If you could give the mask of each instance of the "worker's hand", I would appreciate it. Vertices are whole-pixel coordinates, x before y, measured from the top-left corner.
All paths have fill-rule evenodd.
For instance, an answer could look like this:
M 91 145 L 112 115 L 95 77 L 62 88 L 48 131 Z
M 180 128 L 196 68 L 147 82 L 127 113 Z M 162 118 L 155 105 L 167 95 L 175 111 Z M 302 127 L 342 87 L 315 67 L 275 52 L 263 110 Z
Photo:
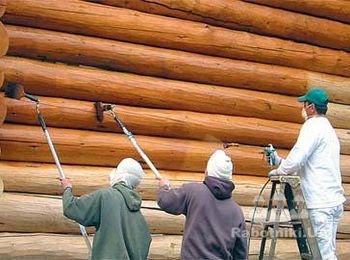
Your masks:
M 170 187 L 170 183 L 168 179 L 164 177 L 162 177 L 159 181 L 159 187 L 167 186 Z
M 277 176 L 286 175 L 280 172 L 276 169 L 273 170 L 271 170 L 268 175 L 269 179 L 270 178 L 274 176 Z
M 68 189 L 66 188 L 71 188 L 72 190 L 72 185 L 69 179 L 65 178 L 64 179 L 60 179 L 61 185 L 64 190 Z
M 275 169 L 273 170 L 268 173 L 268 177 L 270 178 L 274 176 L 278 176 L 279 175 L 277 169 Z

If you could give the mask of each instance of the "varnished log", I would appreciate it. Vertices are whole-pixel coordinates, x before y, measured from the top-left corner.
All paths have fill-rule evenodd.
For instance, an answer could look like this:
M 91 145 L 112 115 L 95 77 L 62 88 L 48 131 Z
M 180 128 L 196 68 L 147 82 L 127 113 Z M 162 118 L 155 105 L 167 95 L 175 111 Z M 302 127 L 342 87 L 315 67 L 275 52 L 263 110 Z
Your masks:
M 18 162 L 0 161 L 0 175 L 4 181 L 5 192 L 22 192 L 40 194 L 58 195 L 63 192 L 56 178 L 57 174 L 57 167 L 53 164 L 46 164 L 22 162 Z M 74 194 L 79 196 L 96 190 L 105 187 L 109 186 L 108 182 L 109 174 L 113 168 L 107 167 L 95 167 L 64 165 L 63 168 L 67 177 L 69 177 L 74 187 Z M 236 187 L 233 193 L 234 200 L 241 205 L 250 206 L 254 205 L 256 197 L 267 178 L 250 176 L 234 175 L 233 180 Z M 179 187 L 185 183 L 192 182 L 203 182 L 205 173 L 166 171 L 161 171 L 162 176 L 169 178 L 172 187 Z M 153 173 L 146 169 L 146 174 L 137 190 L 144 200 L 156 200 L 157 197 L 158 183 L 154 178 Z M 268 199 L 269 188 L 268 186 L 260 201 L 260 206 L 265 206 Z M 350 194 L 350 189 L 349 185 L 344 185 L 347 194 Z
M 80 236 L 76 235 L 44 234 L 31 233 L 27 234 L 21 233 L 0 233 L 0 259 L 16 259 L 31 260 L 34 258 L 37 260 L 87 260 L 87 251 L 84 242 Z M 149 259 L 180 259 L 180 252 L 182 236 L 172 235 L 166 236 L 153 236 L 150 250 Z M 277 259 L 297 259 L 299 255 L 296 242 L 292 239 L 279 239 L 277 243 L 276 252 Z M 350 255 L 349 249 L 350 243 L 348 240 L 337 240 L 337 253 L 338 259 L 343 260 L 348 259 Z M 261 243 L 260 239 L 252 239 L 250 247 L 249 259 L 257 259 Z M 268 252 L 269 246 L 267 243 L 266 252 Z
M 18 232 L 47 233 L 70 233 L 79 234 L 79 227 L 72 221 L 63 216 L 62 211 L 62 203 L 60 198 L 56 197 L 38 196 L 15 194 L 4 193 L 0 201 L 0 205 L 4 212 L 0 216 L 1 223 L 0 228 L 0 232 Z M 159 210 L 154 201 L 143 201 L 141 210 L 147 222 L 151 233 L 162 234 L 182 234 L 184 226 L 185 218 L 183 215 L 171 215 Z M 266 216 L 266 208 L 258 208 L 254 219 L 257 224 L 253 225 L 254 232 L 252 232 L 252 237 L 260 237 L 262 229 L 261 223 L 263 222 Z M 348 238 L 350 231 L 350 223 L 349 225 L 350 212 L 345 211 L 338 229 L 338 238 Z M 253 211 L 253 207 L 241 207 L 245 216 L 246 221 L 250 221 L 252 217 Z M 292 230 L 286 230 L 280 233 L 280 237 L 292 237 Z M 287 213 L 281 216 L 281 221 L 285 221 L 289 218 Z M 94 228 L 87 228 L 90 234 L 94 232 Z
M 0 70 L 0 89 L 2 87 L 5 81 L 5 75 L 4 71 Z
M 40 194 L 57 195 L 61 194 L 62 190 L 56 178 L 57 174 L 57 167 L 53 164 L 47 164 L 23 162 L 18 162 L 0 161 L 0 175 L 4 180 L 5 191 L 10 192 L 22 192 Z M 108 167 L 95 167 L 64 165 L 63 168 L 66 174 L 72 181 L 74 188 L 74 194 L 80 196 L 104 187 L 108 187 L 108 178 L 112 168 Z M 263 177 L 259 177 L 239 175 L 234 175 L 233 179 L 236 188 L 233 193 L 233 197 L 236 202 L 243 206 L 254 206 L 258 195 L 264 183 L 267 179 Z M 162 176 L 169 178 L 172 187 L 175 188 L 179 187 L 185 183 L 192 182 L 202 182 L 204 178 L 204 173 L 167 171 L 161 171 Z M 137 190 L 144 200 L 156 200 L 157 196 L 158 184 L 150 170 L 146 170 L 146 174 Z M 259 200 L 259 206 L 267 206 L 270 190 L 269 184 Z M 350 184 L 343 184 L 346 196 L 350 198 Z M 350 210 L 350 205 L 346 204 L 346 210 Z M 350 182 L 347 178 L 343 182 Z
M 50 128 L 51 135 L 61 159 L 63 163 L 83 165 L 114 166 L 123 158 L 128 157 L 132 157 L 142 160 L 125 135 L 108 133 L 101 133 L 90 131 Z M 153 161 L 159 169 L 168 170 L 191 171 L 204 172 L 208 158 L 214 150 L 223 147 L 222 143 L 214 142 L 194 141 L 179 139 L 142 136 L 137 136 L 140 145 Z M 40 127 L 18 125 L 4 124 L 0 131 L 0 143 L 2 150 L 1 159 L 15 161 L 49 162 L 53 161 L 44 137 L 41 131 Z M 225 149 L 235 162 L 235 172 L 238 174 L 249 175 L 266 176 L 270 169 L 262 158 L 262 147 L 238 145 L 238 144 Z M 348 155 L 341 155 L 341 169 L 344 176 L 350 176 L 350 160 Z M 278 149 L 281 156 L 286 156 L 287 150 Z
M 187 81 L 259 90 L 297 96 L 305 94 L 306 90 L 313 86 L 326 88 L 330 96 L 330 100 L 337 103 L 350 103 L 350 95 L 349 90 L 350 82 L 348 78 L 327 75 L 303 70 L 236 60 L 208 56 L 186 52 L 146 46 L 110 40 L 30 28 L 6 25 L 10 40 L 9 54 L 17 56 L 76 64 L 81 64 L 115 70 Z M 347 70 L 343 70 L 338 61 L 332 65 L 332 71 L 327 70 L 324 72 L 350 76 L 350 65 Z M 330 65 L 330 60 L 325 63 L 318 61 L 322 66 L 320 71 Z
M 284 40 L 216 27 L 201 23 L 143 13 L 127 9 L 106 7 L 96 4 L 73 0 L 65 1 L 64 5 L 58 0 L 52 0 L 43 5 L 40 0 L 10 0 L 4 19 L 6 23 L 64 31 L 72 33 L 89 35 L 155 46 L 188 51 L 216 56 L 247 60 L 270 64 L 283 65 L 299 68 L 306 68 L 313 70 L 324 66 L 329 67 L 336 62 L 338 66 L 344 66 L 349 67 L 349 62 L 344 61 L 350 57 L 346 53 Z M 316 60 L 321 57 L 330 61 L 321 67 Z
M 17 58 L 6 57 L 0 60 L 0 69 L 4 69 L 7 79 L 23 84 L 27 92 L 34 94 L 94 101 L 98 100 L 120 104 L 151 107 L 167 108 L 171 109 L 213 113 L 259 117 L 259 115 L 269 119 L 283 121 L 284 115 L 288 114 L 288 120 L 295 122 L 301 122 L 301 105 L 292 98 L 283 96 L 237 89 L 174 81 L 153 78 L 86 68 L 78 68 L 74 66 L 57 65 Z
M 7 32 L 3 23 L 0 20 L 0 56 L 2 56 L 6 54 L 9 46 L 9 40 Z M 1 15 L 1 11 L 0 9 L 0 13 Z
M 307 0 L 286 0 L 282 1 L 276 0 L 245 0 L 243 1 L 256 3 L 288 10 L 294 11 L 302 13 L 309 14 L 316 16 L 329 18 L 329 19 L 341 21 L 346 23 L 350 23 L 350 4 L 348 0 L 325 0 L 321 1 Z
M 50 128 L 50 132 L 57 149 L 59 155 L 63 163 L 85 165 L 114 166 L 123 158 L 130 157 L 141 159 L 136 151 L 126 136 L 121 134 L 101 133 L 90 131 Z M 194 141 L 170 138 L 166 138 L 142 136 L 137 136 L 138 141 L 146 154 L 148 154 L 158 168 L 166 170 L 195 171 L 204 172 L 208 158 L 215 149 L 223 148 L 223 143 L 215 142 Z M 52 162 L 52 158 L 44 136 L 40 128 L 35 126 L 27 126 L 4 124 L 0 131 L 0 142 L 2 149 L 1 159 L 15 161 Z M 235 166 L 236 172 L 241 174 L 266 176 L 269 171 L 269 167 L 262 159 L 262 148 L 258 147 L 237 145 L 227 149 L 228 154 L 235 160 Z M 344 174 L 350 172 L 345 166 Z M 281 154 L 285 154 L 286 151 L 281 150 Z M 345 163 L 350 164 L 350 161 Z
M 6 99 L 2 96 L 4 95 L 0 95 L 0 128 L 4 122 L 5 119 L 7 114 L 7 108 Z M 0 74 L 1 76 L 1 72 Z
M 6 0 L 1 0 L 0 3 L 0 18 L 4 15 L 6 8 Z
M 23 84 L 27 92 L 33 94 L 58 97 L 63 97 L 94 101 L 98 100 L 118 104 L 180 110 L 185 110 L 208 113 L 254 117 L 275 120 L 302 123 L 301 114 L 301 104 L 297 102 L 295 97 L 264 93 L 253 91 L 184 82 L 174 81 L 114 72 L 71 66 L 53 64 L 18 58 L 6 57 L 0 60 L 0 69 L 4 70 L 8 79 Z M 347 106 L 339 104 L 330 104 L 328 116 L 335 126 L 343 128 L 349 128 L 350 116 L 350 111 Z M 346 95 L 346 87 L 344 87 L 340 93 Z
M 257 145 L 263 146 L 270 143 L 279 148 L 292 148 L 297 138 L 300 127 L 298 124 L 242 117 L 237 117 L 180 111 L 142 108 L 119 105 L 114 109 L 120 118 L 129 128 L 135 134 L 168 137 L 187 139 L 225 142 L 229 143 L 233 142 L 242 144 Z M 42 103 L 41 110 L 45 117 L 47 125 L 56 127 L 115 132 L 122 132 L 110 115 L 106 113 L 105 120 L 101 123 L 96 120 L 96 114 L 94 103 L 67 99 L 39 97 Z M 23 124 L 38 124 L 34 103 L 21 100 L 7 99 L 8 111 L 7 122 Z M 337 133 L 340 139 L 341 145 L 341 154 L 350 154 L 350 130 L 342 129 L 336 129 Z
M 350 25 L 310 16 L 268 7 L 235 0 L 179 0 L 175 1 L 167 0 L 132 0 L 128 1 L 110 0 L 86 0 L 89 1 L 119 7 L 127 8 L 144 12 L 202 22 L 217 26 L 238 30 L 251 32 L 259 34 L 278 37 L 330 48 L 341 49 L 350 45 Z M 281 6 L 285 5 L 280 3 Z
M 236 117 L 213 114 L 209 114 L 159 109 L 152 109 L 118 105 L 114 109 L 118 116 L 131 131 L 135 134 L 169 137 L 188 139 L 225 142 L 232 142 L 244 144 L 259 145 L 265 145 L 271 142 L 277 147 L 291 148 L 295 142 L 300 128 L 299 124 L 243 117 Z M 103 122 L 98 122 L 96 118 L 96 113 L 94 103 L 83 101 L 76 101 L 68 99 L 54 98 L 43 97 L 39 96 L 42 103 L 41 110 L 49 126 L 64 128 L 82 129 L 91 130 L 115 132 L 123 133 L 110 115 L 106 112 Z M 7 99 L 8 111 L 7 122 L 23 124 L 38 124 L 35 109 L 35 103 L 22 100 Z M 345 144 L 346 151 L 350 152 L 350 143 L 348 148 Z M 350 139 L 345 137 L 344 142 Z

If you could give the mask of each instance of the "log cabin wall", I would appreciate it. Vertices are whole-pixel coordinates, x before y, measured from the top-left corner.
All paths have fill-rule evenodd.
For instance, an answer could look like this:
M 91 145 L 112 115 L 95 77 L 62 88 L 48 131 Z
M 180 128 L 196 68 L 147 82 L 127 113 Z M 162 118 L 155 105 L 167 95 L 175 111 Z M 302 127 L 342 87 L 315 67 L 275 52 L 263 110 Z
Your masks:
M 0 84 L 5 79 L 24 84 L 26 92 L 39 96 L 43 113 L 67 176 L 72 179 L 75 195 L 82 195 L 108 185 L 107 177 L 112 169 L 122 158 L 131 156 L 141 161 L 132 145 L 107 113 L 103 122 L 97 122 L 94 105 L 95 100 L 115 104 L 118 116 L 136 136 L 141 146 L 164 175 L 170 179 L 175 188 L 187 182 L 202 181 L 207 159 L 214 150 L 228 144 L 227 152 L 235 162 L 234 181 L 237 187 L 232 196 L 242 206 L 249 227 L 254 203 L 270 169 L 263 159 L 262 150 L 265 145 L 273 143 L 282 155 L 286 155 L 295 142 L 302 123 L 301 106 L 295 99 L 315 85 L 328 91 L 330 99 L 328 116 L 336 130 L 341 143 L 341 167 L 345 193 L 350 196 L 350 10 L 350 2 L 345 0 L 325 1 L 317 4 L 313 1 L 233 0 L 131 0 L 127 1 L 107 0 L 91 1 L 73 0 L 12 0 L 0 1 L 0 46 L 0 61 Z M 60 199 L 61 190 L 56 179 L 57 171 L 35 114 L 35 105 L 29 101 L 8 99 L 0 92 L 0 142 L 1 148 L 0 175 L 4 182 L 5 193 L 0 200 L 0 207 L 5 214 L 0 214 L 0 259 L 86 259 L 87 251 L 76 225 L 63 217 Z M 138 189 L 144 200 L 143 212 L 154 236 L 150 254 L 153 259 L 179 258 L 184 220 L 183 216 L 172 216 L 158 210 L 155 202 L 157 185 L 150 170 L 146 170 L 147 175 Z M 346 210 L 338 231 L 338 254 L 342 260 L 350 257 L 350 207 L 346 204 Z M 285 231 L 282 242 L 278 243 L 277 254 L 282 258 L 295 257 L 297 249 L 290 230 Z M 255 226 L 250 255 L 257 254 L 259 249 L 259 226 Z M 269 187 L 259 205 L 257 221 L 263 221 Z

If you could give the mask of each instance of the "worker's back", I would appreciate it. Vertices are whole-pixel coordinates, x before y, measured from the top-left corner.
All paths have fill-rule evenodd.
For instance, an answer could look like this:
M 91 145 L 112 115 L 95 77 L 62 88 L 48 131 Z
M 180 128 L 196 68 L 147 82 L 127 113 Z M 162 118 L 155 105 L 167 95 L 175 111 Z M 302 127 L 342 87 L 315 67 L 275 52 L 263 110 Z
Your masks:
M 243 213 L 239 205 L 232 200 L 231 195 L 233 187 L 228 187 L 229 183 L 212 177 L 207 177 L 205 183 L 195 183 L 185 184 L 182 188 L 169 190 L 165 187 L 161 188 L 159 192 L 158 203 L 161 208 L 170 213 L 175 214 L 182 214 L 186 215 L 186 221 L 181 255 L 181 259 L 246 259 L 247 255 L 246 231 Z
M 300 170 L 301 182 L 304 195 L 308 208 L 315 208 L 332 207 L 341 204 L 345 201 L 340 170 L 340 145 L 335 131 L 326 117 L 314 117 L 307 120 L 301 129 L 300 136 L 297 143 L 293 149 L 297 149 L 302 153 L 309 154 L 305 157 L 306 161 L 302 162 L 302 166 Z
M 75 198 L 66 190 L 64 194 L 64 213 L 67 217 L 75 220 L 79 223 L 85 226 L 96 226 L 96 232 L 94 239 L 92 254 L 92 259 L 99 260 L 106 259 L 110 260 L 131 259 L 147 259 L 151 239 L 146 222 L 140 211 L 141 200 L 137 193 L 131 189 L 119 183 L 110 188 L 102 189 L 80 198 Z

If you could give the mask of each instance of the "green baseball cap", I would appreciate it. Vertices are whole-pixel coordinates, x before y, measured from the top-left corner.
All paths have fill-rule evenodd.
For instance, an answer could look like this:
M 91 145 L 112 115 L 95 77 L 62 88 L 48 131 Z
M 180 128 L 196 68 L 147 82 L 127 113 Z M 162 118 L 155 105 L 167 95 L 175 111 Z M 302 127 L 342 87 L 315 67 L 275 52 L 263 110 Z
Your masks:
M 299 97 L 298 96 L 298 101 L 301 102 L 308 102 L 314 104 L 318 107 L 326 107 L 328 103 L 328 96 L 326 91 L 320 88 L 313 88 L 309 90 L 306 95 Z

